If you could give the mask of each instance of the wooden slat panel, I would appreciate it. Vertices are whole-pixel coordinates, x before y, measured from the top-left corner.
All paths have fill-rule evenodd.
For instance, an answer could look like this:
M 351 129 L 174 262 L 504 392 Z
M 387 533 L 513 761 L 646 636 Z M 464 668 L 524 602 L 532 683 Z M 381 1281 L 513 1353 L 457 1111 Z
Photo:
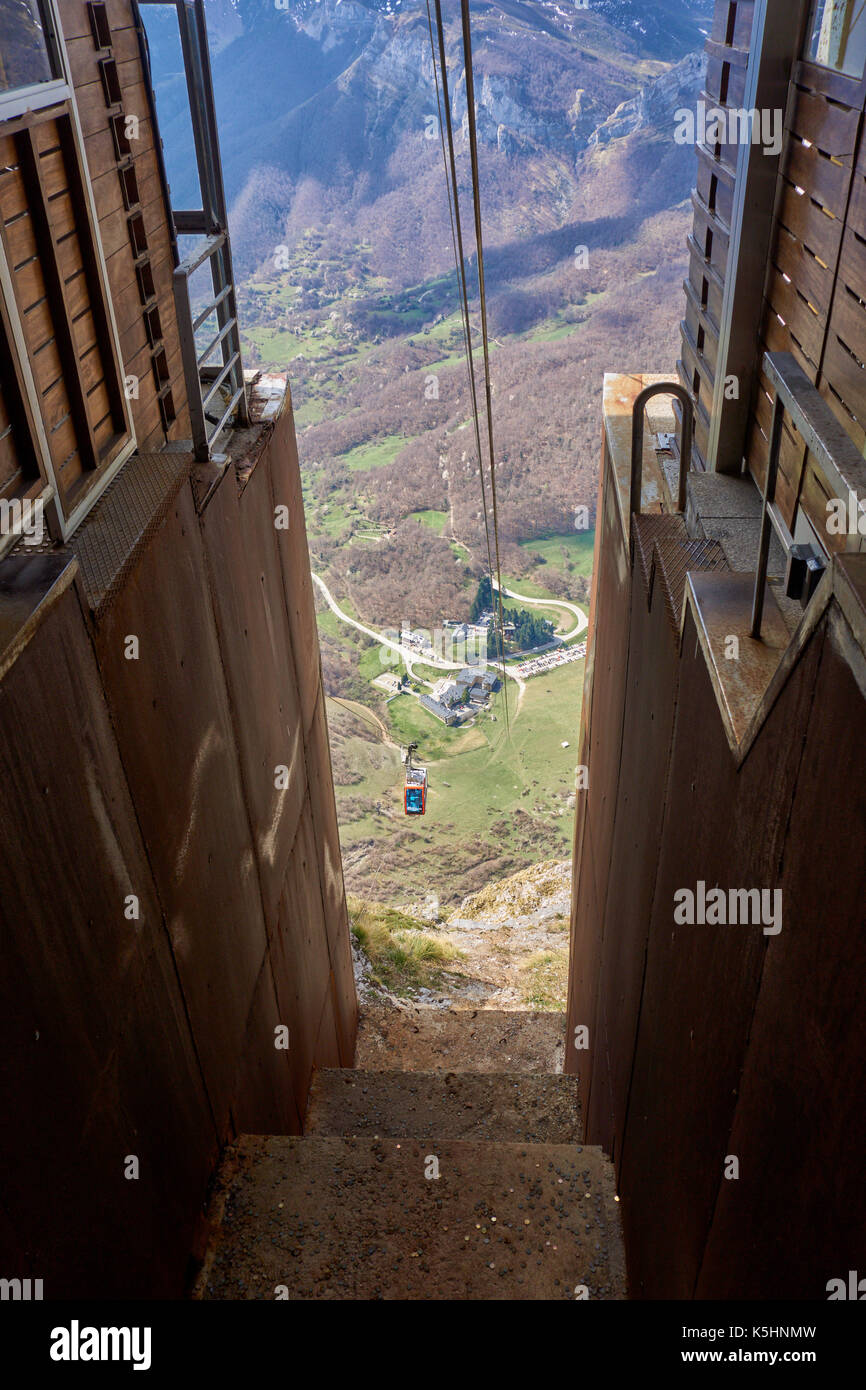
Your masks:
M 776 492 L 776 501 L 788 525 L 792 525 L 796 503 L 799 491 L 805 450 L 802 439 L 793 428 L 786 414 L 783 422 Z M 750 454 L 750 466 L 761 489 L 764 483 L 768 453 L 768 445 L 772 414 L 772 405 L 768 395 L 768 385 L 762 373 L 760 381 L 760 388 L 756 395 L 755 433 L 750 440 L 754 455 Z
M 77 452 L 77 436 L 71 415 L 66 415 L 57 425 L 47 432 L 49 448 L 56 475 L 63 478 L 64 483 L 68 483 L 70 471 L 74 477 L 79 476 L 81 470 L 79 457 L 77 469 L 69 460 L 69 456 Z
M 729 239 L 729 232 L 709 214 L 707 210 L 694 193 L 692 199 L 694 211 L 693 234 L 698 247 L 704 252 L 707 242 L 707 232 L 713 233 L 709 259 L 710 263 L 723 278 L 726 270 Z
M 48 214 L 42 182 L 40 162 L 36 149 L 33 128 L 24 128 L 16 138 L 23 179 L 27 188 L 34 229 L 39 243 L 43 276 L 53 310 L 55 335 L 64 368 L 79 450 L 86 461 L 95 466 L 96 456 L 84 395 L 77 371 L 75 338 L 69 310 L 66 289 L 56 258 L 58 253 L 53 229 Z
M 88 393 L 100 381 L 105 380 L 102 358 L 97 345 L 82 353 L 79 363 L 84 388 Z
M 122 110 L 127 115 L 137 115 L 142 122 L 149 114 L 150 108 L 145 87 L 141 77 L 141 67 L 137 61 L 117 65 L 122 91 Z M 101 82 L 94 82 L 76 90 L 76 97 L 83 136 L 87 136 L 106 126 L 108 109 L 106 105 Z
M 87 163 L 92 179 L 116 165 L 117 153 L 110 127 L 104 121 L 85 137 L 84 148 Z M 139 159 L 153 155 L 153 134 L 149 118 L 140 116 L 139 121 L 139 139 L 131 145 L 130 152 L 138 163 Z
M 866 308 L 859 298 L 847 288 L 840 278 L 834 298 L 829 330 L 831 335 L 837 335 L 851 351 L 855 357 L 862 361 L 866 358 Z
M 798 87 L 820 93 L 844 106 L 857 107 L 859 99 L 859 79 L 839 73 L 831 69 L 804 61 L 794 62 L 791 79 Z
M 51 152 L 40 156 L 40 164 L 43 182 L 47 195 L 51 200 L 58 194 L 67 190 L 69 185 L 68 177 L 60 148 L 56 141 L 52 141 L 54 147 Z
M 101 422 L 106 415 L 110 415 L 111 407 L 107 386 L 104 380 L 92 387 L 88 392 L 88 408 L 92 419 L 97 423 Z
M 92 30 L 86 0 L 61 0 L 62 25 L 65 39 L 67 43 L 79 38 L 87 38 L 93 48 Z M 129 0 L 106 0 L 106 14 L 112 35 L 112 44 L 117 41 L 119 32 L 133 25 L 134 21 L 132 6 Z
M 76 229 L 76 220 L 72 198 L 67 191 L 51 199 L 48 203 L 50 218 L 53 227 L 55 238 L 60 242 Z
M 732 42 L 734 48 L 748 51 L 754 7 L 754 0 L 740 0 L 736 5 Z M 714 42 L 727 45 L 729 15 L 732 7 L 724 4 L 716 4 L 713 11 L 711 37 Z
M 65 237 L 57 246 L 57 262 L 61 277 L 66 282 L 70 281 L 74 276 L 80 276 L 84 270 L 84 260 L 81 244 L 77 236 L 73 234 Z
M 825 155 L 836 158 L 851 168 L 856 148 L 860 117 L 860 108 L 850 108 L 829 100 L 823 95 L 798 88 L 791 106 L 788 129 L 796 135 L 807 139 Z
M 121 187 L 116 162 L 112 162 L 101 175 L 95 178 L 91 175 L 94 200 L 101 228 L 106 217 L 120 210 L 125 211 Z
M 805 352 L 815 361 L 819 361 L 824 335 L 826 316 L 816 314 L 797 292 L 793 284 L 776 275 L 771 284 L 772 298 L 769 312 L 780 316 L 793 338 L 801 344 Z
M 830 268 L 815 258 L 798 238 L 794 237 L 783 227 L 779 227 L 777 239 L 772 258 L 779 275 L 787 275 L 789 280 L 801 295 L 811 303 L 816 310 L 825 314 L 829 308 L 832 293 L 833 277 Z M 775 303 L 774 295 L 771 291 L 769 298 Z
M 832 382 L 824 377 L 819 388 L 821 394 L 859 449 L 866 455 L 866 433 L 859 422 L 854 419 L 844 402 L 837 395 Z
M 744 54 L 739 54 L 732 50 L 728 50 L 730 56 L 724 59 L 709 56 L 705 85 L 707 93 L 716 104 L 727 108 L 741 106 L 743 101 L 747 68 Z
M 780 185 L 781 192 L 778 215 L 778 219 L 791 234 L 799 238 L 810 250 L 830 267 L 834 265 L 837 256 L 843 228 L 842 220 L 827 213 L 805 193 L 798 194 L 793 185 L 783 181 Z
M 42 413 L 46 433 L 50 434 L 61 422 L 69 417 L 70 409 L 69 399 L 65 384 L 61 376 L 46 392 L 41 395 Z
M 44 293 L 44 283 L 41 278 L 41 270 L 36 262 L 36 269 L 43 292 L 41 298 L 35 300 L 32 307 L 22 314 L 22 322 L 31 356 L 36 354 L 47 344 L 54 341 L 54 324 L 47 298 Z
M 697 307 L 691 297 L 687 295 L 685 321 L 698 352 L 703 359 L 711 373 L 715 378 L 718 350 L 718 336 L 712 329 L 705 317 L 701 315 Z
M 71 121 L 60 124 L 59 133 L 70 182 L 70 188 L 89 292 L 91 311 L 103 361 L 105 376 L 111 402 L 115 428 L 120 434 L 127 430 L 120 376 L 120 365 L 116 354 L 112 324 L 108 311 L 97 252 L 98 231 L 93 223 L 90 204 L 85 188 L 85 169 Z
M 862 424 L 866 422 L 866 370 L 839 339 L 833 331 L 828 336 L 822 372 L 822 385 L 828 381 L 854 418 Z M 861 336 L 860 347 L 862 352 L 864 341 Z
M 855 173 L 852 183 L 851 196 L 848 212 L 848 225 L 860 236 L 866 239 L 866 179 L 859 168 Z
M 16 218 L 5 227 L 5 241 L 8 265 L 14 273 L 37 254 L 37 245 L 31 217 L 29 212 Z
M 101 419 L 94 427 L 94 435 L 100 455 L 106 462 L 109 457 L 113 457 L 122 439 L 115 430 L 110 413 Z
M 126 363 L 135 359 L 144 347 L 148 347 L 148 339 L 139 304 L 137 310 L 129 318 L 126 327 L 121 334 L 121 352 L 122 360 Z
M 39 351 L 31 357 L 31 368 L 37 389 L 42 394 L 48 391 L 53 384 L 62 376 L 62 365 L 55 341 L 52 337 Z
M 73 330 L 74 340 L 76 344 L 78 357 L 82 357 L 87 351 L 99 342 L 97 333 L 92 313 L 88 311 L 76 318 L 73 324 Z
M 851 174 L 850 168 L 835 163 L 821 154 L 815 146 L 808 147 L 797 140 L 790 140 L 786 145 L 782 158 L 782 173 L 787 181 L 806 190 L 813 199 L 829 209 L 837 218 L 844 215 Z
M 25 211 L 27 206 L 24 188 L 17 166 L 17 158 L 13 152 L 6 158 L 0 153 L 0 189 L 0 220 L 6 222 Z M 14 143 L 11 139 L 2 141 L 2 146 L 10 146 L 14 151 Z
M 866 243 L 855 234 L 849 222 L 845 235 L 840 263 L 840 281 L 861 300 L 866 301 Z
M 766 350 L 793 353 L 811 380 L 817 379 L 818 363 L 807 354 L 803 345 L 792 331 L 790 323 L 782 324 L 770 305 L 765 303 L 765 309 L 762 327 L 763 341 Z
M 709 317 L 716 325 L 720 323 L 723 299 L 723 290 L 719 287 L 714 279 L 705 273 L 705 268 L 698 258 L 690 256 L 689 273 L 689 281 L 699 301 L 705 296 L 706 300 L 706 311 Z
M 67 40 L 66 44 L 73 84 L 77 89 L 100 79 L 97 64 L 99 55 L 90 32 L 88 34 Z M 137 32 L 131 25 L 112 31 L 111 53 L 119 64 L 131 60 L 139 61 L 139 50 Z
M 12 428 L 7 424 L 6 428 L 0 430 L 0 496 L 9 496 L 15 492 L 22 475 L 21 468 Z
M 704 204 L 729 228 L 731 220 L 733 201 L 733 182 L 728 176 L 728 171 L 717 162 L 701 156 L 699 151 L 696 186 L 698 193 Z
M 801 505 L 823 541 L 831 551 L 840 551 L 845 549 L 847 537 L 828 533 L 827 527 L 829 491 L 826 482 L 810 454 L 804 472 L 801 496 Z M 832 397 L 827 395 L 828 404 L 832 404 Z

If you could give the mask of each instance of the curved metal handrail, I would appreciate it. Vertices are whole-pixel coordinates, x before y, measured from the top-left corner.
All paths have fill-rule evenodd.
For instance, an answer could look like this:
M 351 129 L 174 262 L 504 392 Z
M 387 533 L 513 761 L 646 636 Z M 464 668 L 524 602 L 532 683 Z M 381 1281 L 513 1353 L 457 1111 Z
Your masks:
M 690 465 L 693 431 L 693 405 L 690 393 L 679 382 L 658 382 L 643 388 L 634 400 L 632 415 L 631 474 L 629 517 L 629 526 L 631 530 L 631 516 L 641 514 L 642 459 L 645 405 L 656 394 L 675 395 L 683 407 L 677 498 L 677 512 L 684 512 L 686 503 L 686 477 Z

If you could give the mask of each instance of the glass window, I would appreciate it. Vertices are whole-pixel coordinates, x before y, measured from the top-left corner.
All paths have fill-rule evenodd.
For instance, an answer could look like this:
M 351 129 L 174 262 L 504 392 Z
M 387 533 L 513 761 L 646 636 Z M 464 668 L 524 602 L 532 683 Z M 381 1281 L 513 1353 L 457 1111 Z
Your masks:
M 862 75 L 866 58 L 866 0 L 815 0 L 811 27 L 808 38 L 806 53 L 807 58 L 821 65 L 858 78 Z
M 6 92 L 53 80 L 55 75 L 51 49 L 46 33 L 39 0 L 0 0 L 0 92 Z

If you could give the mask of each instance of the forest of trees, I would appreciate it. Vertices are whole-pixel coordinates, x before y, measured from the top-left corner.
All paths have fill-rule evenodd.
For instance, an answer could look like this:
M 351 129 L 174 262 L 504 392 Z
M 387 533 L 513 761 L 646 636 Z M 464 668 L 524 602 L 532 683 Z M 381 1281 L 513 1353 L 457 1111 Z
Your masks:
M 524 609 L 506 609 L 503 613 L 503 621 L 514 626 L 514 633 L 505 646 L 522 652 L 549 642 L 555 632 L 551 622 Z M 470 611 L 470 620 L 475 623 L 484 611 L 494 611 L 497 615 L 495 628 L 491 628 L 488 639 L 488 656 L 498 657 L 503 653 L 498 622 L 498 604 L 494 600 L 494 593 L 489 575 L 484 574 L 480 580 L 477 592 Z

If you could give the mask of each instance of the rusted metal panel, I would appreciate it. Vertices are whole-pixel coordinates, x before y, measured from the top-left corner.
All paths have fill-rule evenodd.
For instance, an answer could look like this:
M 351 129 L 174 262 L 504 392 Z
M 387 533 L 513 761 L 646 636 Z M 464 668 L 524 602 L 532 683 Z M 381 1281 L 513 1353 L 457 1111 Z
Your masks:
M 320 690 L 320 663 L 315 610 L 293 417 L 291 410 L 287 407 L 278 420 L 270 444 L 273 507 L 287 507 L 288 528 L 277 530 L 299 690 L 305 733 L 312 723 Z
M 293 1092 L 290 1063 L 291 1035 L 287 1039 L 281 1030 L 285 1025 L 278 1007 L 270 956 L 263 963 L 251 1003 L 246 1033 L 234 1090 L 235 1100 L 231 1110 L 235 1134 L 300 1133 L 301 1126 Z
M 269 934 L 275 929 L 281 887 L 306 792 L 303 732 L 280 561 L 277 546 L 268 474 L 271 449 L 266 445 L 240 497 L 232 466 L 211 494 L 200 523 L 245 791 L 250 814 Z
M 592 1047 L 593 1075 L 586 1126 L 587 1142 L 600 1143 L 619 1169 L 643 978 L 646 947 L 661 832 L 666 777 L 669 759 L 678 672 L 678 643 L 671 631 L 661 586 L 656 584 L 649 612 L 645 585 L 638 577 L 633 587 L 626 701 L 622 723 L 623 731 L 619 788 L 604 911 L 604 931 L 599 971 L 596 1035 Z
M 321 884 L 329 941 L 333 942 L 339 934 L 348 931 L 340 843 L 333 786 L 325 698 L 321 689 L 307 741 L 307 768 Z
M 217 1153 L 216 1139 L 160 908 L 75 589 L 68 587 L 4 676 L 0 688 L 0 722 L 9 735 L 0 743 L 0 809 L 5 833 L 0 883 L 4 967 L 0 977 L 4 1105 L 17 1122 L 3 1126 L 0 1149 L 5 1205 L 14 1212 L 18 1247 L 3 1246 L 3 1274 L 43 1277 L 46 1298 L 112 1294 L 179 1296 L 194 1217 Z M 126 1154 L 140 1157 L 141 1180 L 130 1181 L 122 1174 Z M 131 893 L 138 899 L 138 918 L 126 916 Z
M 845 797 L 826 795 L 845 769 L 856 778 L 862 770 L 866 725 L 863 697 L 834 638 L 818 632 L 811 643 L 821 654 L 813 705 L 821 716 L 788 729 L 798 749 L 805 733 L 780 880 L 785 916 L 781 933 L 770 939 L 727 1152 L 739 1157 L 740 1178 L 721 1183 L 697 1292 L 701 1298 L 827 1299 L 827 1282 L 857 1268 L 862 1278 L 866 1203 L 861 1159 L 866 1148 L 866 994 L 866 939 L 862 927 L 866 882 L 866 802 L 852 781 Z
M 800 743 L 791 731 L 806 728 L 814 685 L 814 646 L 798 664 L 739 772 L 727 741 L 691 613 L 686 613 L 672 754 L 648 944 L 645 977 L 620 1173 L 631 1290 L 636 1297 L 691 1298 L 722 1174 L 739 1078 L 768 938 L 760 925 L 681 925 L 674 922 L 675 892 L 704 882 L 708 888 L 777 888 L 787 823 L 799 762 Z M 631 872 L 629 861 L 612 864 L 613 875 Z
M 609 456 L 606 450 L 603 509 L 598 521 L 602 534 L 598 555 L 599 567 L 594 587 L 596 604 L 592 678 L 591 710 L 586 713 L 587 733 L 582 755 L 589 769 L 580 857 L 575 866 L 577 881 L 572 928 L 571 982 L 564 1069 L 578 1073 L 585 1114 L 589 1104 L 591 1075 L 588 1051 L 574 1048 L 576 1026 L 588 1027 L 590 1046 L 594 1046 L 596 1022 L 596 991 L 600 962 L 602 927 L 620 757 L 621 724 L 628 645 L 628 598 L 631 580 L 627 550 Z
M 277 929 L 269 944 L 280 1018 L 290 1031 L 289 1065 L 298 1113 L 304 1114 L 312 1067 L 318 1060 L 316 1049 L 325 1000 L 330 992 L 330 971 L 326 926 L 321 894 L 312 811 L 308 799 L 304 806 L 288 865 L 281 896 Z
M 184 488 L 95 633 L 96 649 L 122 757 L 168 923 L 213 1108 L 221 1129 L 227 1124 L 237 1055 L 243 1041 L 250 1000 L 265 951 L 265 925 L 216 628 L 210 603 L 201 538 L 190 489 Z M 138 638 L 138 659 L 127 659 L 128 637 Z
M 337 1068 L 341 1065 L 337 1025 L 332 992 L 329 990 L 324 1003 L 315 1050 L 315 1069 Z

